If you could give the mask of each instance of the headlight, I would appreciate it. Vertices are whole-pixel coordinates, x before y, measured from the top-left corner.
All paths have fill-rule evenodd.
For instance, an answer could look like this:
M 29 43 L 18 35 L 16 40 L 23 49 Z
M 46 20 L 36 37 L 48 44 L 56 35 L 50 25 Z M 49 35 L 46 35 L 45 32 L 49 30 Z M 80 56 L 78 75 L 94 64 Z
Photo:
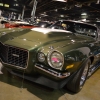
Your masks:
M 40 62 L 44 62 L 45 60 L 45 54 L 41 52 L 39 52 L 38 55 L 38 59 Z
M 64 63 L 64 58 L 62 54 L 63 53 L 61 53 L 57 51 L 52 51 L 52 52 L 48 54 L 48 58 L 47 59 L 50 66 L 56 69 L 61 69 Z

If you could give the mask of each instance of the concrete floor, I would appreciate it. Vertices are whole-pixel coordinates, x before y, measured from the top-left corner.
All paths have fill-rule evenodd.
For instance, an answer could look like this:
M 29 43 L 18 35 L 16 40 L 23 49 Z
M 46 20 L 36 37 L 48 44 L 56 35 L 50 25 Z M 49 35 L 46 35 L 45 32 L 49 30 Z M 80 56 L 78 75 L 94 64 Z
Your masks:
M 89 78 L 85 84 L 83 88 L 79 93 L 75 94 L 73 94 L 63 89 L 59 90 L 55 90 L 44 87 L 40 85 L 38 85 L 34 83 L 24 80 L 24 82 L 22 82 L 22 79 L 15 76 L 10 75 L 6 74 L 8 73 L 0 74 L 0 100 L 100 100 L 100 69 L 98 69 L 95 74 L 91 75 L 93 76 Z M 23 88 L 21 88 L 22 86 L 23 83 Z

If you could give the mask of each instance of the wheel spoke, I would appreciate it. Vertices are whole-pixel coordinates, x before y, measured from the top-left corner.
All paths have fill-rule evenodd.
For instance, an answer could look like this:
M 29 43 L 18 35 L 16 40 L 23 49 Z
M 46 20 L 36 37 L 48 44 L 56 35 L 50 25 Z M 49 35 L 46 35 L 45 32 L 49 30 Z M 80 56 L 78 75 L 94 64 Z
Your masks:
M 88 71 L 88 65 L 87 63 L 82 74 L 80 81 L 80 87 L 81 89 L 83 85 L 86 79 L 86 78 Z

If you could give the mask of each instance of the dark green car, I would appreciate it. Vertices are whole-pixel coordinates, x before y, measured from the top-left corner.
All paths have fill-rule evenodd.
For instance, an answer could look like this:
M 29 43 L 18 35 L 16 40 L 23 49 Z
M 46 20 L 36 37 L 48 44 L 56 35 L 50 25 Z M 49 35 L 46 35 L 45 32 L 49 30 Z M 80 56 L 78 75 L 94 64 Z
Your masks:
M 79 22 L 71 21 L 60 21 L 53 25 L 49 28 L 43 28 L 23 29 L 1 29 L 0 32 L 0 56 L 2 65 L 11 73 L 18 76 L 46 86 L 53 88 L 58 89 L 63 87 L 72 91 L 73 92 L 79 92 L 82 88 L 87 78 L 91 76 L 96 70 L 99 67 L 100 63 L 100 38 L 99 31 L 98 27 L 88 24 Z M 53 29 L 56 27 L 58 29 Z

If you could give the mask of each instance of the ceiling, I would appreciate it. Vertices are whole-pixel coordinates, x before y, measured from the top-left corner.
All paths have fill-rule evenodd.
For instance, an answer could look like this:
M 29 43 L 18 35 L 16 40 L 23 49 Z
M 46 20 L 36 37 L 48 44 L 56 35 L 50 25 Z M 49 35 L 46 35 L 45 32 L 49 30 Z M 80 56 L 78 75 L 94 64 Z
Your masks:
M 51 0 L 37 0 L 38 2 L 36 12 L 36 16 L 49 19 L 55 19 L 53 20 L 58 19 L 84 19 L 95 20 L 93 19 L 97 20 L 100 19 L 100 0 L 66 0 L 66 2 L 62 2 Z M 9 8 L 5 7 L 1 7 L 1 9 L 9 10 L 12 11 L 16 12 L 21 13 L 24 5 L 25 5 L 25 17 L 29 17 L 31 16 L 31 12 L 33 7 L 34 0 L 0 0 L 1 3 L 8 4 L 10 5 Z

